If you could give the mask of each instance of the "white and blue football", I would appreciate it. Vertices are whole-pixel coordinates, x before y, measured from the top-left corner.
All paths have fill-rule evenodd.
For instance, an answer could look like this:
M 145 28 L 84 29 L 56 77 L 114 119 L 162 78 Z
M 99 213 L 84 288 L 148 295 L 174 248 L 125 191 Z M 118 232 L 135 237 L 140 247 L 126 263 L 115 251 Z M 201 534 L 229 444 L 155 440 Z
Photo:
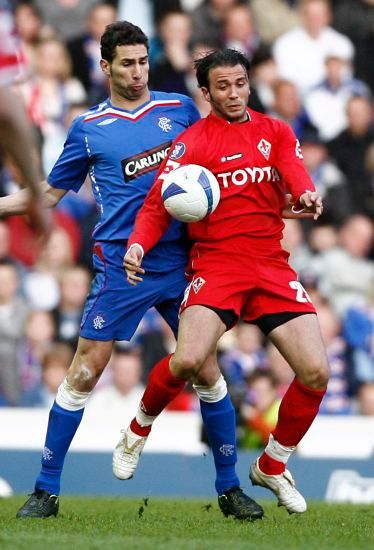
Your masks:
M 192 223 L 200 221 L 215 210 L 220 200 L 220 191 L 219 184 L 214 174 L 204 167 L 194 164 L 187 164 L 177 168 L 165 176 L 161 191 L 162 198 L 166 209 L 173 218 L 186 223 Z

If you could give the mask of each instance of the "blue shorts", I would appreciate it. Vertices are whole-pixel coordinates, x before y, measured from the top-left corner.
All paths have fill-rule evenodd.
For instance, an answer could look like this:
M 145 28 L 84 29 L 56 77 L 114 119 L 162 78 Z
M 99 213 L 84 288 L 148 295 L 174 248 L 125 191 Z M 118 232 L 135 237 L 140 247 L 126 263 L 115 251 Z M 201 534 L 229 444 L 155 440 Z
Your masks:
M 178 317 L 179 309 L 187 283 L 185 272 L 187 260 L 187 250 L 176 243 L 161 243 L 149 252 L 144 259 L 142 266 L 146 272 L 141 283 L 134 287 L 127 282 L 126 273 L 123 267 L 123 258 L 127 247 L 123 242 L 118 243 L 96 242 L 93 259 L 95 275 L 85 306 L 82 318 L 80 336 L 88 339 L 104 341 L 113 340 L 130 340 L 147 310 L 154 306 L 176 334 L 178 326 Z

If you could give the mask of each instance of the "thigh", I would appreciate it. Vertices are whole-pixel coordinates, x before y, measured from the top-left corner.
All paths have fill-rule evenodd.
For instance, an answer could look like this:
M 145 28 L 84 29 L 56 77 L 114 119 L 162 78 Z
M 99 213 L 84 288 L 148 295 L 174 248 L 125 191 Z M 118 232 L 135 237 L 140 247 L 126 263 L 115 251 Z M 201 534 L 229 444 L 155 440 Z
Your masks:
M 308 314 L 299 316 L 276 328 L 269 333 L 269 338 L 286 360 L 294 371 L 297 376 L 302 380 L 312 371 L 317 367 L 328 370 L 328 363 L 324 344 L 322 338 L 318 321 L 317 316 L 313 314 Z
M 315 313 L 315 309 L 309 296 L 299 281 L 297 274 L 289 265 L 287 261 L 288 255 L 284 250 L 275 251 L 272 257 L 268 256 L 256 258 L 254 268 L 257 275 L 256 287 L 248 296 L 242 312 L 244 321 L 252 322 L 264 315 L 288 312 L 311 313 Z
M 178 269 L 175 273 L 171 272 L 152 274 L 147 272 L 142 283 L 134 287 L 127 282 L 124 270 L 122 266 L 123 248 L 119 245 L 109 245 L 95 246 L 94 257 L 95 277 L 85 307 L 82 320 L 80 336 L 88 339 L 104 341 L 111 340 L 130 340 L 147 310 L 166 301 L 177 301 L 172 322 L 172 310 L 167 320 L 173 323 L 173 330 L 177 325 L 177 307 L 179 307 L 180 297 L 186 284 L 184 270 Z
M 177 345 L 175 355 L 176 359 L 184 361 L 188 359 L 195 363 L 198 363 L 200 368 L 210 355 L 215 353 L 218 340 L 223 335 L 226 330 L 226 326 L 215 312 L 203 306 L 196 305 L 188 308 L 181 313 Z
M 157 310 L 173 331 L 175 337 L 177 337 L 179 322 L 179 313 L 180 307 L 188 282 L 185 275 L 185 268 L 180 269 L 180 268 L 168 274 L 164 274 L 161 281 L 159 283 L 160 288 L 159 301 L 155 306 Z

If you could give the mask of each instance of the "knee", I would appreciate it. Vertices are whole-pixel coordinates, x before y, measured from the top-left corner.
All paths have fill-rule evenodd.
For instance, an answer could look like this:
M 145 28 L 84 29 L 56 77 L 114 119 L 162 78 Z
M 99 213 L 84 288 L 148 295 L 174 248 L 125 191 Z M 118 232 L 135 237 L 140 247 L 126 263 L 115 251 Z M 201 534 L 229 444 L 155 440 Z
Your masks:
M 317 361 L 311 365 L 304 371 L 300 377 L 300 381 L 306 386 L 314 389 L 321 390 L 326 389 L 329 378 L 329 370 L 328 365 L 326 361 L 320 360 L 322 361 Z
M 188 380 L 196 375 L 200 368 L 203 362 L 198 355 L 191 352 L 192 353 L 186 354 L 181 354 L 175 353 L 171 359 L 170 368 L 173 373 L 176 377 Z
M 216 360 L 206 362 L 194 376 L 192 380 L 194 384 L 205 386 L 213 386 L 220 378 L 222 376 Z
M 67 376 L 67 380 L 69 384 L 74 390 L 79 391 L 88 392 L 93 390 L 100 375 L 96 371 L 92 366 L 82 362 L 80 362 L 77 364 L 72 366 L 68 371 Z
M 67 374 L 67 379 L 72 388 L 78 391 L 88 392 L 93 390 L 97 382 L 106 366 L 106 362 L 97 356 L 95 357 L 87 353 L 82 352 L 80 353 L 77 352 L 72 364 Z

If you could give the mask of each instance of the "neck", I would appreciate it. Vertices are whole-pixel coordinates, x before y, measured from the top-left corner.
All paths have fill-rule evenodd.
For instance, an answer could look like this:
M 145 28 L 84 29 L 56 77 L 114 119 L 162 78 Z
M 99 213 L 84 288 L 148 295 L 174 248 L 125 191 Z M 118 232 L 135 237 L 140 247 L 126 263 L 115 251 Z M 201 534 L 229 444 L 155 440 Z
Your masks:
M 306 28 L 306 31 L 309 36 L 314 40 L 318 39 L 321 34 L 322 30 L 320 29 Z
M 119 95 L 112 91 L 110 96 L 110 100 L 113 106 L 114 107 L 118 107 L 122 109 L 129 110 L 133 110 L 149 100 L 150 98 L 150 92 L 147 88 L 142 95 L 135 99 L 130 99 Z

